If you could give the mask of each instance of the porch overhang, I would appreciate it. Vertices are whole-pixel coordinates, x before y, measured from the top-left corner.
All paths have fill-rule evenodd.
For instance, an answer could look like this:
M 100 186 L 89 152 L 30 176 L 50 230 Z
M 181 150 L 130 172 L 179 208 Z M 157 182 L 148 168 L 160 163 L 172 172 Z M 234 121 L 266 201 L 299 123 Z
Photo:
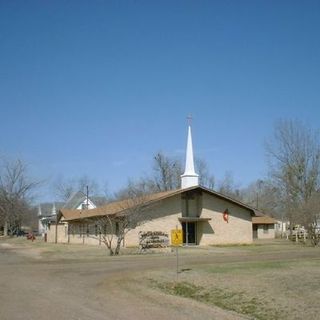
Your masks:
M 269 224 L 271 225 L 276 223 L 276 220 L 270 217 L 266 216 L 261 216 L 263 217 L 253 217 L 252 220 L 252 224 L 256 225 L 263 224 Z
M 193 217 L 182 217 L 177 219 L 181 222 L 206 222 L 211 220 L 211 218 L 207 218 Z

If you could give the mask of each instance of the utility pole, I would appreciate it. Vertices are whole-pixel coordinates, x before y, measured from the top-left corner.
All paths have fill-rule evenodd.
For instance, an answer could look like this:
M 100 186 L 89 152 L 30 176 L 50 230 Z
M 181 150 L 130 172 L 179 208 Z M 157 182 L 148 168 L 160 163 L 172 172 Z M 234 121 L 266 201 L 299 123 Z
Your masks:
M 89 188 L 87 184 L 86 189 L 86 194 L 87 192 L 86 197 L 86 207 L 88 210 L 89 202 Z

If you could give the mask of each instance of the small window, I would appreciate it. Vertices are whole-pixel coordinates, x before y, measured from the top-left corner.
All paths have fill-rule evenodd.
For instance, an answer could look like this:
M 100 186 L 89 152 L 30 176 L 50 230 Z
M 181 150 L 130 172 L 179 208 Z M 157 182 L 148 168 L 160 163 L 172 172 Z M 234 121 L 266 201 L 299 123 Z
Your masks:
M 266 235 L 269 231 L 269 228 L 267 224 L 266 224 L 264 225 L 263 226 L 263 231 Z
M 80 224 L 79 226 L 80 236 L 84 236 L 86 232 L 86 228 L 85 224 Z
M 74 225 L 70 224 L 69 224 L 68 228 L 68 232 L 70 235 L 74 235 L 75 233 L 75 229 Z

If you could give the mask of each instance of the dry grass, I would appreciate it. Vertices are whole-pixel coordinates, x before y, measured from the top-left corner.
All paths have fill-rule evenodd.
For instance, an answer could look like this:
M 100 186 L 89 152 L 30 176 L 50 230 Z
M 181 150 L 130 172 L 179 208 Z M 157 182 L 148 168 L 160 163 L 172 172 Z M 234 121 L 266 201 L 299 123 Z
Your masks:
M 170 294 L 176 295 L 203 302 L 207 304 L 213 305 L 261 320 L 288 319 L 317 319 L 320 312 L 319 302 L 320 296 L 319 286 L 320 282 L 320 258 L 312 258 L 300 260 L 284 260 L 270 261 L 255 261 L 215 264 L 210 266 L 204 265 L 180 274 L 179 281 L 173 281 L 174 274 L 166 274 L 162 272 L 156 272 L 150 275 L 151 284 Z
M 24 249 L 30 251 L 30 249 L 38 252 L 38 253 L 44 260 L 49 261 L 63 261 L 67 262 L 78 261 L 82 261 L 86 262 L 91 261 L 103 261 L 110 258 L 109 251 L 105 245 L 98 246 L 94 245 L 71 244 L 53 243 L 44 242 L 43 238 L 39 237 L 34 241 L 28 240 L 24 237 L 0 237 L 0 245 L 5 243 L 10 246 L 13 246 L 15 250 L 23 251 Z M 122 248 L 120 254 L 126 256 L 137 255 L 139 251 L 137 247 L 133 247 L 131 248 Z
M 119 268 L 123 268 L 123 264 L 133 263 L 127 271 L 125 280 L 121 274 L 121 281 L 136 281 L 147 289 L 153 288 L 156 292 L 161 291 L 168 294 L 195 300 L 202 303 L 218 307 L 260 320 L 293 319 L 318 319 L 320 312 L 320 247 L 315 248 L 280 240 L 244 246 L 227 246 L 196 248 L 182 248 L 178 250 L 181 257 L 181 267 L 185 271 L 180 273 L 178 281 L 175 271 L 175 262 L 172 255 L 160 254 L 155 257 L 151 256 L 138 257 L 134 255 L 129 255 L 121 258 L 109 257 L 105 247 L 75 245 L 51 244 L 38 240 L 33 243 L 22 238 L 11 238 L 0 242 L 12 245 L 16 250 L 38 252 L 41 258 L 46 261 L 81 262 L 100 262 L 107 261 L 119 264 Z M 137 273 L 138 268 L 143 268 L 143 272 Z M 133 253 L 132 249 L 126 253 Z M 130 269 L 134 267 L 135 273 Z M 110 278 L 105 278 L 108 283 Z
M 257 297 L 248 297 L 245 292 L 241 291 L 238 292 L 219 288 L 209 288 L 195 285 L 188 282 L 178 282 L 176 283 L 167 283 L 163 284 L 157 283 L 156 285 L 162 290 L 171 294 L 192 299 L 217 306 L 223 309 L 231 310 L 241 314 L 256 317 L 254 318 L 264 320 L 273 319 L 281 319 L 281 310 L 271 309 L 265 306 L 261 298 Z

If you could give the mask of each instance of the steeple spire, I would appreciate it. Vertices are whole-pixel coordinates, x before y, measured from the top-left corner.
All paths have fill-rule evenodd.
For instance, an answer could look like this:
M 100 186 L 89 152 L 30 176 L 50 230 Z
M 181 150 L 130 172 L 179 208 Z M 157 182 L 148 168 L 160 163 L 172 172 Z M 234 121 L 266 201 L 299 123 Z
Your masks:
M 41 206 L 39 203 L 38 210 L 38 215 L 39 217 L 43 215 L 42 214 Z
M 52 214 L 51 212 L 52 216 L 56 215 L 56 210 L 55 203 L 53 203 L 52 210 Z
M 199 184 L 199 178 L 198 174 L 195 173 L 194 164 L 193 147 L 192 143 L 191 124 L 191 117 L 188 117 L 188 132 L 187 145 L 186 154 L 185 171 L 183 175 L 181 175 L 181 187 L 182 189 L 191 187 L 200 185 Z

